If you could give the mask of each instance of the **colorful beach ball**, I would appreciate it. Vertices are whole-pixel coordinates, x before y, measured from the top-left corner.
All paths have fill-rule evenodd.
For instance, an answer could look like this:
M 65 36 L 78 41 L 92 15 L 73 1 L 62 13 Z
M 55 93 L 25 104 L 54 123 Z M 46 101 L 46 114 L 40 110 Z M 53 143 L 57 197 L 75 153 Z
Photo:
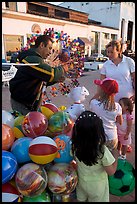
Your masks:
M 9 183 L 2 184 L 2 202 L 21 202 L 21 198 L 20 194 L 14 186 L 8 182 Z
M 12 153 L 8 151 L 2 150 L 2 184 L 3 184 L 11 180 L 14 176 L 17 170 L 18 166 L 17 160 L 15 156 Z
M 71 148 L 72 142 L 70 137 L 66 135 L 59 135 L 55 137 L 52 139 L 56 142 L 58 149 L 58 153 L 54 160 L 55 163 L 70 163 L 73 159 L 73 157 L 71 153 Z
M 54 140 L 49 137 L 45 136 L 40 136 L 36 138 L 31 141 L 29 147 L 29 155 L 32 161 L 38 164 L 46 164 L 52 161 L 53 161 L 57 154 L 58 148 L 57 150 L 57 146 Z
M 47 174 L 43 166 L 41 165 L 36 164 L 32 163 L 27 163 L 20 167 L 15 176 L 15 181 L 17 188 L 17 189 L 23 196 L 30 197 L 34 197 L 39 195 L 44 191 L 47 186 Z
M 61 134 L 65 134 L 70 131 L 73 125 L 73 122 L 68 113 L 67 113 L 63 111 L 58 111 L 60 112 L 55 113 L 50 117 L 49 121 L 48 130 L 56 135 Z
M 2 150 L 9 150 L 12 145 L 14 142 L 15 138 L 13 130 L 10 126 L 6 124 L 2 124 Z
M 11 148 L 11 151 L 16 158 L 18 163 L 25 163 L 31 161 L 30 157 L 29 156 L 29 148 L 30 142 L 34 139 L 27 137 L 23 137 L 18 139 L 13 143 L 13 144 Z
M 23 199 L 23 202 L 51 202 L 51 200 L 49 194 L 45 191 L 41 193 L 41 194 L 31 198 L 32 197 L 25 197 L 24 195 Z
M 10 126 L 12 129 L 14 125 L 14 119 L 13 115 L 9 112 L 4 110 L 2 110 L 2 124 L 6 124 Z
M 41 112 L 33 111 L 31 112 L 29 112 L 25 117 L 22 122 L 22 129 L 24 134 L 29 137 L 34 138 L 38 136 L 42 135 L 46 132 L 48 125 L 48 120 Z
M 67 62 L 70 58 L 70 52 L 66 49 L 62 49 L 62 51 L 60 55 L 59 56 L 60 61 L 65 62 Z
M 48 172 L 48 186 L 50 190 L 52 193 L 61 194 L 69 194 L 74 191 L 75 188 L 77 184 L 78 180 L 77 172 L 76 171 L 72 166 L 72 165 L 65 163 L 57 163 L 52 166 L 51 167 Z
M 20 115 L 14 119 L 14 125 L 13 130 L 15 137 L 15 138 L 19 138 L 24 137 L 24 134 L 22 128 L 22 121 L 24 120 L 25 116 L 24 115 Z
M 55 113 L 59 111 L 59 110 L 54 104 L 50 103 L 46 103 L 40 107 L 40 110 L 47 118 L 48 119 Z

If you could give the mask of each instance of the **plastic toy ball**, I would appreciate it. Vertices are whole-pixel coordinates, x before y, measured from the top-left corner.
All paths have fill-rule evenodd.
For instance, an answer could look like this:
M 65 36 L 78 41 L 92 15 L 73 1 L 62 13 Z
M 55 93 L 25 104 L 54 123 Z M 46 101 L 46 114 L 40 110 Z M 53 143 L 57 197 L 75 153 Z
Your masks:
M 58 153 L 55 159 L 54 160 L 55 163 L 69 163 L 73 160 L 73 156 L 71 154 L 71 146 L 72 142 L 69 136 L 64 135 L 60 135 L 55 137 L 52 139 L 56 142 L 58 149 Z
M 62 52 L 59 56 L 60 61 L 65 62 L 66 62 L 70 60 L 70 52 L 66 49 L 62 49 Z
M 52 161 L 53 161 L 57 154 L 57 146 L 54 140 L 49 137 L 45 136 L 40 136 L 36 138 L 31 141 L 29 147 L 29 155 L 32 161 L 38 164 L 46 164 Z
M 122 196 L 130 194 L 133 191 L 135 187 L 135 170 L 132 165 L 132 164 L 125 160 L 118 159 L 118 164 L 117 169 L 114 175 L 108 177 L 109 179 L 109 185 L 110 193 L 117 196 Z
M 52 166 L 51 167 L 48 172 L 48 186 L 50 190 L 52 193 L 61 194 L 69 194 L 74 190 L 76 186 L 78 181 L 78 177 L 76 171 L 72 166 L 72 165 L 65 163 L 57 163 Z
M 15 174 L 17 170 L 18 166 L 16 158 L 12 153 L 8 151 L 2 150 L 2 184 L 3 184 L 11 180 Z
M 32 197 L 25 197 L 24 195 L 23 199 L 23 202 L 51 202 L 51 201 L 50 197 L 48 193 L 44 191 L 44 193 L 43 191 L 40 195 L 30 198 Z
M 45 189 L 47 185 L 47 174 L 43 167 L 37 164 L 31 163 L 27 163 L 20 167 L 15 176 L 15 182 L 18 190 L 23 196 L 30 197 L 34 197 L 40 195 Z
M 67 113 L 63 111 L 58 111 L 60 112 L 55 113 L 50 117 L 49 121 L 48 130 L 53 133 L 55 134 L 55 136 L 59 134 L 65 134 L 70 131 L 73 125 L 73 122 L 68 113 Z
M 14 125 L 14 118 L 12 114 L 11 113 L 4 110 L 2 110 L 2 124 L 6 124 L 10 126 L 12 129 Z
M 2 185 L 2 202 L 21 202 L 21 199 L 20 194 L 14 186 L 8 182 Z
M 2 150 L 9 150 L 12 145 L 14 142 L 15 138 L 14 133 L 12 129 L 9 125 L 5 124 L 2 124 Z
M 30 143 L 32 140 L 32 138 L 27 137 L 24 137 L 17 139 L 13 144 L 11 148 L 11 151 L 16 158 L 18 163 L 25 163 L 31 161 L 30 157 L 29 156 L 29 147 Z
M 13 130 L 15 137 L 15 138 L 19 138 L 24 137 L 24 134 L 22 128 L 22 122 L 25 117 L 26 116 L 21 115 L 17 117 L 14 119 L 14 125 Z
M 54 104 L 50 103 L 46 103 L 40 107 L 40 110 L 47 118 L 48 119 L 55 113 L 59 111 L 59 110 Z
M 48 120 L 42 113 L 35 111 L 31 111 L 33 112 L 29 112 L 25 117 L 22 122 L 22 129 L 24 134 L 29 137 L 34 138 L 38 136 L 43 135 L 47 129 L 48 125 Z

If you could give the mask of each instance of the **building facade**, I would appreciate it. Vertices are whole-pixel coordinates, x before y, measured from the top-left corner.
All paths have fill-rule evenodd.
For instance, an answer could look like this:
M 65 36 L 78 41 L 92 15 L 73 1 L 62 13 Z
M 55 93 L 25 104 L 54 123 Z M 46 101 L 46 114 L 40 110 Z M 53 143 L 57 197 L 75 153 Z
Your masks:
M 87 13 L 66 8 L 59 6 L 52 5 L 44 2 L 2 2 L 2 58 L 8 60 L 9 60 L 12 53 L 17 51 L 27 44 L 27 37 L 32 34 L 37 32 L 43 33 L 45 29 L 52 28 L 57 31 L 62 31 L 70 35 L 70 39 L 75 39 L 80 38 L 84 41 L 85 45 L 85 55 L 89 56 L 94 52 L 103 53 L 105 50 L 105 45 L 112 39 L 119 39 L 119 29 L 107 26 L 103 26 L 100 22 L 92 20 L 89 21 L 89 16 Z
M 135 3 L 133 2 L 64 2 L 59 5 L 67 8 L 85 12 L 89 14 L 89 19 L 90 19 L 102 22 L 101 23 L 101 25 L 106 26 L 112 27 L 118 29 L 119 29 L 119 34 L 118 39 L 122 38 L 122 41 L 123 43 L 127 41 L 129 51 L 130 50 L 135 51 Z

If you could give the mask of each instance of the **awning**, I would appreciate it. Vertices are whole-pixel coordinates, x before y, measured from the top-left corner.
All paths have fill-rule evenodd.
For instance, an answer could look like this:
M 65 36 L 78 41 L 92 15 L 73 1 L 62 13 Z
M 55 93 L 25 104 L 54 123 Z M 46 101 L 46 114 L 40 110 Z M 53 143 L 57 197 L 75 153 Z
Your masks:
M 89 38 L 82 37 L 78 37 L 78 40 L 80 44 L 85 45 L 92 45 L 92 42 L 87 39 Z

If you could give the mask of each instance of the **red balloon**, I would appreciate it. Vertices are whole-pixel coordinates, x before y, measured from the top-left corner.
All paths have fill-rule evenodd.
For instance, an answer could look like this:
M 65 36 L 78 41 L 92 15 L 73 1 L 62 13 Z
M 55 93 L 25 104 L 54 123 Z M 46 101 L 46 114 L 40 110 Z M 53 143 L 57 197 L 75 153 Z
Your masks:
M 59 56 L 60 61 L 65 62 L 69 61 L 70 59 L 70 54 L 68 50 L 67 49 L 63 49 L 61 54 Z

